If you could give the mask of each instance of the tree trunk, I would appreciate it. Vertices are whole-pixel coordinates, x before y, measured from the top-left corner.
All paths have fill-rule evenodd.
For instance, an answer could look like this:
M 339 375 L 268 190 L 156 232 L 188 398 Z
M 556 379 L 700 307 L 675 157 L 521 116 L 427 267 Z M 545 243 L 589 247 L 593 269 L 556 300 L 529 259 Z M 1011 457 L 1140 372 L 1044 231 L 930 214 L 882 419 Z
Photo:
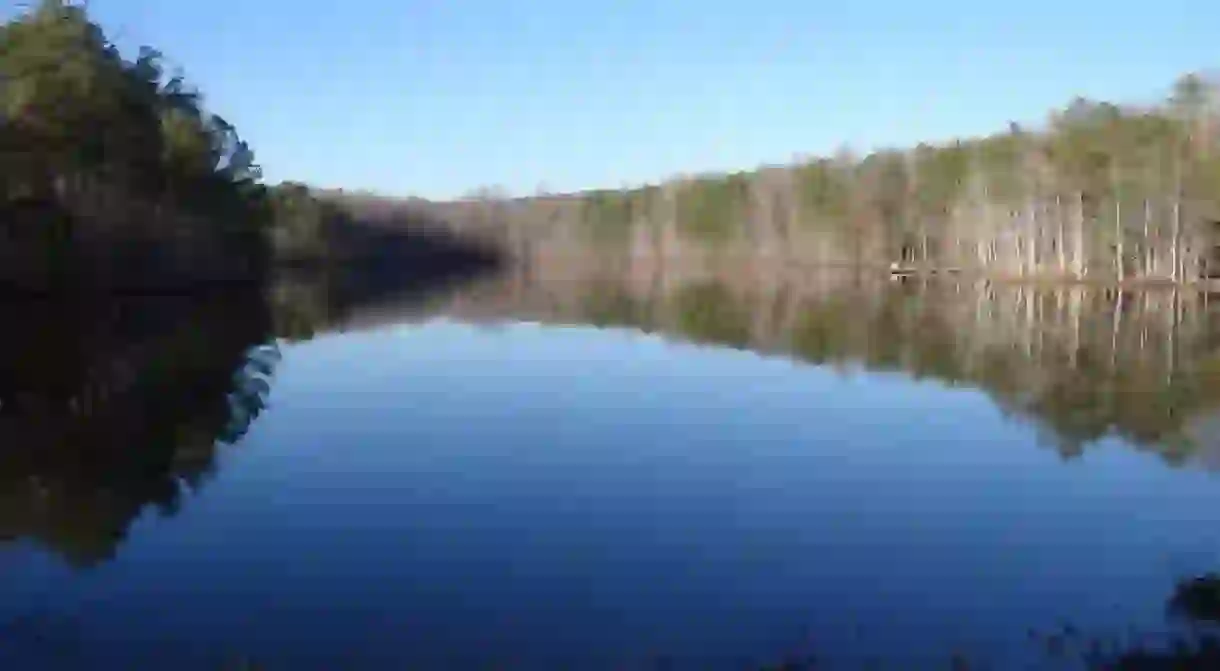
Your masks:
M 1116 197 L 1115 202 L 1115 258 L 1117 281 L 1121 284 L 1124 280 L 1124 246 L 1122 220 L 1122 216 L 1121 199 Z
M 1074 259 L 1074 274 L 1079 279 L 1084 277 L 1085 273 L 1084 238 L 1084 210 L 1083 191 L 1077 192 L 1077 208 L 1075 226 L 1075 242 L 1073 251 Z
M 1119 347 L 1123 305 L 1124 294 L 1121 284 L 1117 292 L 1113 309 L 1112 334 L 1110 365 L 1112 376 L 1117 370 L 1117 355 Z
M 1172 221 L 1171 246 L 1171 279 L 1175 282 L 1181 281 L 1180 266 L 1181 209 L 1182 185 L 1181 167 L 1179 164 L 1175 178 L 1175 186 Z
M 1058 256 L 1059 270 L 1062 275 L 1067 276 L 1066 240 L 1065 223 L 1062 209 L 1061 196 L 1057 194 L 1055 200 L 1055 209 L 1058 232 L 1058 237 L 1056 241 Z
M 1027 251 L 1029 271 L 1031 275 L 1036 274 L 1038 270 L 1037 266 L 1039 227 L 1039 221 L 1037 213 L 1037 206 L 1036 200 L 1029 203 L 1029 216 L 1030 232 L 1029 243 Z
M 1143 273 L 1145 277 L 1151 276 L 1153 272 L 1153 248 L 1150 230 L 1152 213 L 1151 212 L 1151 200 L 1145 197 L 1144 202 L 1143 244 L 1144 245 L 1143 262 L 1144 269 Z

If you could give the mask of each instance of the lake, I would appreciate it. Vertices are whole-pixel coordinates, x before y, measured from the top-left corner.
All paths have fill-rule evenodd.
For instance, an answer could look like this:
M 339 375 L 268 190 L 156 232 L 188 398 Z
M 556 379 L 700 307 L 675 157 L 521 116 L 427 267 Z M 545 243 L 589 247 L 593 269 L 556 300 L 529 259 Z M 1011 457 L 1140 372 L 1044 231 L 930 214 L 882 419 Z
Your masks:
M 282 282 L 268 297 L 144 298 L 91 307 L 9 300 L 0 345 L 0 664 L 3 668 L 350 669 L 1162 668 L 1173 640 L 1205 659 L 1213 614 L 1190 604 L 1191 579 L 1220 570 L 1220 297 L 1191 291 L 1029 287 L 957 280 L 901 281 L 859 272 L 747 272 L 627 267 L 609 263 L 511 269 L 497 276 L 361 299 L 303 279 Z

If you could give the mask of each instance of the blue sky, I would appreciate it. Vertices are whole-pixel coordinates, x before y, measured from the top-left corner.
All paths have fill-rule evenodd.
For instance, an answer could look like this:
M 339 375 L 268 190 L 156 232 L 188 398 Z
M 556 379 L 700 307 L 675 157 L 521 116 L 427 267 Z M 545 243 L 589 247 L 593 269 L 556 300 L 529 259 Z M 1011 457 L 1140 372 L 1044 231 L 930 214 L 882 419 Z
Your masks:
M 157 45 L 204 91 L 212 108 L 233 122 L 254 147 L 270 181 L 291 178 L 321 185 L 435 197 L 455 196 L 479 185 L 500 184 L 515 193 L 632 184 L 682 172 L 745 168 L 849 145 L 858 149 L 992 131 L 1012 120 L 1035 122 L 1076 93 L 1134 101 L 1159 96 L 1178 73 L 1220 64 L 1220 3 L 1197 0 L 1122 3 L 1095 0 L 1003 2 L 855 2 L 671 0 L 561 1 L 352 0 L 313 3 L 300 0 L 91 0 L 96 15 L 122 45 Z

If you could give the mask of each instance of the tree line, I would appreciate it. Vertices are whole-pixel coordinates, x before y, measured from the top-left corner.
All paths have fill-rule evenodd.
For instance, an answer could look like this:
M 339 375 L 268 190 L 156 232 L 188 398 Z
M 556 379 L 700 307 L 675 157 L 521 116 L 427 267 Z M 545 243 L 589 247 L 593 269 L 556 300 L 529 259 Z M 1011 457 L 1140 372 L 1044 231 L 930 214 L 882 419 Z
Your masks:
M 202 94 L 188 84 L 181 72 L 170 71 L 160 51 L 143 46 L 133 58 L 125 57 L 87 13 L 86 7 L 66 0 L 45 0 L 0 26 L 0 280 L 50 289 L 66 283 L 159 287 L 205 281 L 259 279 L 275 260 L 325 256 L 325 226 L 343 218 L 343 212 L 316 199 L 298 184 L 265 185 L 252 149 L 231 123 L 205 107 Z
M 1220 89 L 1215 78 L 1192 74 L 1180 78 L 1165 101 L 1149 105 L 1116 104 L 1078 98 L 1034 129 L 1015 124 L 995 135 L 860 154 L 847 150 L 797 163 L 732 173 L 682 176 L 641 187 L 513 198 L 486 189 L 454 202 L 391 202 L 319 192 L 299 183 L 266 186 L 252 149 L 229 121 L 205 108 L 202 95 L 151 46 L 125 57 L 81 6 L 63 0 L 46 0 L 0 26 L 0 279 L 50 285 L 83 276 L 161 284 L 208 278 L 253 278 L 277 261 L 353 256 L 336 240 L 361 210 L 446 220 L 457 233 L 479 236 L 518 256 L 591 249 L 653 259 L 729 254 L 750 256 L 768 263 L 945 268 L 1003 276 L 1098 281 L 1159 280 L 1183 282 L 1220 273 Z
M 517 249 L 567 252 L 578 246 L 621 251 L 637 258 L 663 259 L 711 254 L 749 255 L 774 263 L 788 262 L 960 269 L 996 276 L 1118 282 L 1137 280 L 1188 281 L 1220 271 L 1220 81 L 1192 73 L 1176 80 L 1166 101 L 1150 105 L 1128 105 L 1077 98 L 1036 129 L 1015 124 L 993 135 L 858 155 L 848 149 L 795 164 L 734 173 L 684 176 L 641 187 L 511 199 L 486 189 L 438 207 L 451 218 L 504 230 Z

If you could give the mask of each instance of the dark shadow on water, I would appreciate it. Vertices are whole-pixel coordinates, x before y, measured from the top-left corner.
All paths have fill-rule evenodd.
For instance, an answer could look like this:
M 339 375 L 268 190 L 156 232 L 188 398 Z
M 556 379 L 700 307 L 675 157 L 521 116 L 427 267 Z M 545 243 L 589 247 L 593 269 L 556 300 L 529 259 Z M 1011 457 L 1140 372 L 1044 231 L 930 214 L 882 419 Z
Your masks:
M 777 655 L 774 662 L 719 663 L 714 668 L 747 671 L 820 671 L 845 669 L 896 670 L 921 669 L 947 671 L 1026 668 L 1071 669 L 1082 671 L 1205 671 L 1220 668 L 1220 633 L 1211 626 L 1220 621 L 1215 594 L 1220 588 L 1220 576 L 1208 575 L 1180 580 L 1167 599 L 1169 622 L 1177 625 L 1174 629 L 1151 632 L 1131 631 L 1121 635 L 1096 635 L 1066 623 L 1028 631 L 1020 661 L 984 651 L 976 654 L 948 651 L 938 659 L 916 661 L 903 659 L 892 651 L 878 650 L 870 661 L 845 662 L 834 657 L 833 644 L 825 651 L 815 649 Z M 80 625 L 67 618 L 44 614 L 34 614 L 0 623 L 0 660 L 4 659 L 5 647 L 17 643 L 41 645 L 49 649 L 57 647 L 56 658 L 75 664 L 67 668 L 87 668 L 87 655 L 73 649 L 81 635 Z M 151 664 L 170 664 L 177 668 L 223 671 L 246 671 L 300 668 L 268 664 L 252 657 L 220 651 L 179 651 L 150 648 L 146 651 Z M 618 668 L 652 671 L 705 668 L 704 663 L 659 654 Z M 369 669 L 385 667 L 355 662 L 334 668 Z M 487 666 L 455 666 L 447 668 L 523 668 L 506 664 Z M 307 668 L 333 668 L 320 662 Z
M 1182 620 L 1205 623 L 1220 624 L 1220 574 L 1213 573 L 1184 580 L 1178 584 L 1168 606 L 1169 613 Z
M 495 256 L 425 235 L 377 241 L 386 253 L 359 265 L 288 269 L 267 285 L 166 296 L 116 296 L 51 300 L 28 296 L 0 298 L 0 477 L 0 553 L 5 542 L 30 541 L 82 568 L 113 557 L 132 522 L 146 509 L 172 516 L 216 471 L 218 449 L 238 443 L 266 406 L 283 340 L 298 340 L 328 329 L 362 303 L 405 292 L 424 294 L 438 286 L 448 286 L 496 266 Z
M 133 519 L 148 506 L 172 515 L 188 494 L 202 486 L 214 470 L 216 445 L 237 442 L 263 408 L 279 350 L 269 336 L 270 318 L 259 301 L 247 296 L 184 299 L 147 299 L 87 306 L 64 306 L 44 303 L 6 304 L 9 315 L 20 314 L 0 334 L 0 531 L 0 538 L 33 540 L 78 566 L 91 565 L 112 556 Z
M 1220 668 L 1220 615 L 1220 573 L 1180 579 L 1166 601 L 1167 620 L 1171 627 L 1168 631 L 1130 633 L 1124 636 L 1094 636 L 1067 626 L 1053 633 L 1032 636 L 1032 640 L 1045 648 L 1047 657 L 1077 662 L 1074 667 L 1094 671 L 1200 671 Z

